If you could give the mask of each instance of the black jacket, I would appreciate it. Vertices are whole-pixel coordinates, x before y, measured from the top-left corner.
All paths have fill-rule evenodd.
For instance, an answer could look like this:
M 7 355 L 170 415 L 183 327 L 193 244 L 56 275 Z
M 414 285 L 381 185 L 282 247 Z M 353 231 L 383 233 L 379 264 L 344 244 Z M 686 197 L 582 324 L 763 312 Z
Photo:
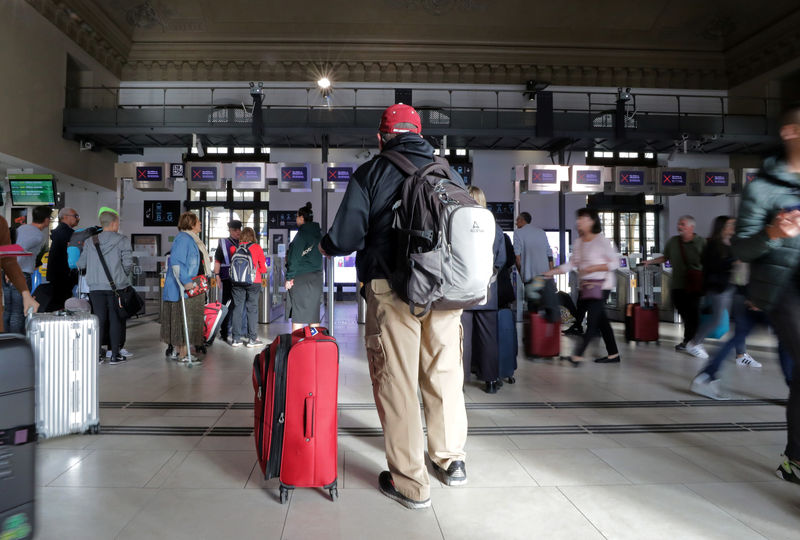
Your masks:
M 703 267 L 704 287 L 707 292 L 716 293 L 720 293 L 726 290 L 730 284 L 730 280 L 733 264 L 736 259 L 732 255 L 730 246 L 726 245 L 719 241 L 715 240 L 709 240 L 706 245 L 706 248 L 703 254 Z
M 332 226 L 327 235 L 322 238 L 320 245 L 328 255 L 339 256 L 357 252 L 356 263 L 358 279 L 364 283 L 377 278 L 390 279 L 379 259 L 381 258 L 390 272 L 395 271 L 398 243 L 392 228 L 394 215 L 392 207 L 399 197 L 406 175 L 380 154 L 358 168 L 349 184 Z M 391 140 L 384 146 L 384 150 L 397 150 L 420 168 L 433 160 L 433 147 L 417 134 L 404 133 Z
M 68 267 L 67 250 L 69 241 L 73 233 L 73 229 L 66 224 L 62 222 L 51 232 L 51 244 L 48 257 L 47 273 L 46 277 L 49 282 L 66 283 L 77 283 L 77 271 L 73 271 Z

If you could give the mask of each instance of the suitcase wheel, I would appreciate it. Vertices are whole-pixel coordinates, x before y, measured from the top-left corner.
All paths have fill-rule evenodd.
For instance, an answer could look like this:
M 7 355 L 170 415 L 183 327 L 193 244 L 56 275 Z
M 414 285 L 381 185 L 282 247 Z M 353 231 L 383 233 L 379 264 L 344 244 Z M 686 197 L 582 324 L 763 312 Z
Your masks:
M 335 501 L 338 497 L 338 489 L 335 487 L 331 488 L 330 487 L 329 493 L 332 501 Z
M 289 490 L 283 486 L 280 486 L 280 502 L 281 504 L 285 504 L 288 500 L 288 496 Z
M 508 383 L 509 384 L 515 384 L 516 381 L 515 377 L 511 376 L 511 377 L 506 378 L 506 380 Z

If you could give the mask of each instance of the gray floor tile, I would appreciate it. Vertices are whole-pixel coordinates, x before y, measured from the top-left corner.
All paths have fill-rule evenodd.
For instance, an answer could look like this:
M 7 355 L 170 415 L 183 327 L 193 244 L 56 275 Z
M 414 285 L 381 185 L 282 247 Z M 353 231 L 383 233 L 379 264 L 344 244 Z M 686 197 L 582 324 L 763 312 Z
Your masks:
M 191 488 L 195 489 L 214 488 L 227 489 L 244 488 L 256 462 L 257 457 L 255 451 L 196 451 L 192 452 L 179 464 L 171 474 L 166 477 L 162 486 L 166 488 Z
M 577 508 L 606 538 L 639 540 L 644 538 L 654 540 L 694 539 L 698 540 L 763 539 L 761 535 L 682 485 L 644 485 L 640 486 L 580 486 L 559 488 Z
M 615 484 L 630 484 L 628 480 L 596 455 L 587 449 L 555 449 L 553 450 L 512 450 L 511 454 L 519 461 L 534 480 L 541 486 L 590 485 Z
M 489 538 L 518 539 L 544 538 L 551 539 L 603 539 L 602 535 L 594 527 L 556 488 L 524 487 L 499 488 L 478 488 L 466 489 L 448 488 L 435 492 L 432 497 L 433 506 L 445 539 L 481 540 Z
M 51 482 L 51 486 L 112 487 L 144 487 L 170 458 L 175 452 L 171 450 L 96 450 Z
M 590 450 L 633 483 L 641 484 L 648 483 L 679 483 L 693 481 L 717 481 L 717 477 L 683 457 L 666 448 L 607 448 Z

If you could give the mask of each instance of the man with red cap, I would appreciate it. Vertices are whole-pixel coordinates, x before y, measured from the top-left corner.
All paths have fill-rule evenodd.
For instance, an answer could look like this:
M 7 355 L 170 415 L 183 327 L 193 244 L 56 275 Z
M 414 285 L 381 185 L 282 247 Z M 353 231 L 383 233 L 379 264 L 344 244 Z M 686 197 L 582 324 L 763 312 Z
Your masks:
M 393 205 L 399 200 L 406 174 L 380 154 L 355 170 L 330 231 L 319 243 L 324 255 L 339 256 L 357 251 L 356 263 L 358 278 L 364 285 L 361 291 L 367 302 L 365 340 L 374 397 L 384 433 L 386 454 L 389 470 L 379 473 L 379 488 L 385 495 L 411 509 L 430 507 L 430 482 L 425 462 L 425 441 L 419 407 L 418 390 L 421 391 L 426 419 L 428 455 L 437 478 L 447 485 L 464 485 L 467 480 L 464 462 L 467 422 L 463 393 L 463 370 L 461 364 L 461 310 L 432 310 L 419 318 L 410 313 L 409 306 L 391 289 L 390 278 L 396 267 L 399 248 L 392 226 L 394 216 Z M 421 137 L 421 123 L 418 113 L 408 105 L 396 104 L 384 110 L 377 135 L 381 151 L 395 150 L 420 167 L 433 161 L 433 147 Z

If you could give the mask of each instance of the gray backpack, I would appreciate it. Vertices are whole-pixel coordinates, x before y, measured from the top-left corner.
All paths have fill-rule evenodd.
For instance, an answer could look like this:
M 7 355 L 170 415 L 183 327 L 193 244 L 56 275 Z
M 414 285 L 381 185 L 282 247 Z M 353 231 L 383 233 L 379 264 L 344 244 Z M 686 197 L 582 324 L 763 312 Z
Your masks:
M 460 178 L 454 173 L 445 159 L 436 156 L 432 163 L 419 168 L 399 152 L 385 150 L 382 155 L 408 175 L 402 186 L 400 198 L 393 207 L 395 213 L 393 227 L 398 238 L 398 254 L 396 268 L 391 277 L 392 289 L 408 304 L 412 314 L 421 317 L 431 310 L 448 310 L 472 307 L 485 300 L 490 282 L 494 276 L 493 247 L 495 236 L 495 223 L 493 214 L 472 199 Z

